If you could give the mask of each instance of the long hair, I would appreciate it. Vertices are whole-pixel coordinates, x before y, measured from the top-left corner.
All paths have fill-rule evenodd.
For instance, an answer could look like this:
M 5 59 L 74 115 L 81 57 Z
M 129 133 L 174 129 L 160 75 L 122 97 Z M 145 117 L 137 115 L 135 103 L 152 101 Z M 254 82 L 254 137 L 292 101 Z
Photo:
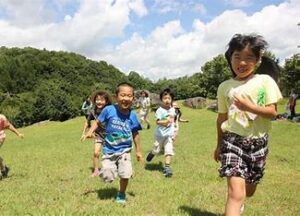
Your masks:
M 240 51 L 247 47 L 253 52 L 255 56 L 257 61 L 259 61 L 263 53 L 266 49 L 268 45 L 268 44 L 262 36 L 254 34 L 246 35 L 239 34 L 235 34 L 230 41 L 228 45 L 228 48 L 225 53 L 225 57 L 230 67 L 232 73 L 234 77 L 236 76 L 235 72 L 233 70 L 231 63 L 231 58 L 234 51 Z

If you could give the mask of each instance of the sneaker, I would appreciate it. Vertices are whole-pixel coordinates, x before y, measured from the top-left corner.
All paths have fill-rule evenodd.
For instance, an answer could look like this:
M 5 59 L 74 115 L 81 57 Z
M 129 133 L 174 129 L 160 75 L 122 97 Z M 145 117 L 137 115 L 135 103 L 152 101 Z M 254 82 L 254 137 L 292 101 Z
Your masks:
M 126 202 L 126 197 L 125 193 L 119 192 L 118 191 L 117 196 L 115 201 L 120 204 L 125 204 Z
M 147 127 L 147 129 L 150 129 L 150 124 L 148 124 Z
M 240 214 L 243 214 L 244 210 L 244 204 L 242 204 L 240 208 Z
M 5 166 L 3 171 L 2 169 L 1 171 L 2 177 L 5 178 L 8 176 L 8 173 L 10 169 L 8 168 L 10 167 Z
M 171 167 L 168 166 L 164 168 L 163 173 L 165 177 L 171 177 L 173 175 Z
M 99 169 L 95 169 L 91 176 L 92 177 L 96 177 L 100 175 L 100 170 Z
M 152 162 L 151 161 L 155 155 L 151 152 L 149 152 L 146 158 L 147 163 L 148 162 Z

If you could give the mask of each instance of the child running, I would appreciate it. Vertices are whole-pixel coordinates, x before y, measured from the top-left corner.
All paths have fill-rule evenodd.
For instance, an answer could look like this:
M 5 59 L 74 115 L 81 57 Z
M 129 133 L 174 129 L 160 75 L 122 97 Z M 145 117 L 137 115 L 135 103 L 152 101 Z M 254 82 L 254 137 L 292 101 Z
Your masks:
M 150 123 L 148 119 L 148 115 L 150 110 L 150 104 L 151 106 L 150 99 L 148 93 L 144 90 L 142 90 L 140 94 L 139 103 L 139 105 L 141 108 L 139 112 L 141 121 L 141 123 L 142 125 L 144 121 L 145 122 L 147 123 L 147 129 L 150 129 Z
M 160 100 L 162 101 L 162 105 L 157 110 L 155 115 L 156 117 L 156 121 L 157 127 L 155 133 L 155 140 L 154 145 L 152 151 L 148 153 L 146 161 L 150 163 L 154 156 L 158 154 L 164 149 L 165 161 L 163 173 L 166 177 L 171 177 L 173 174 L 170 164 L 171 164 L 171 159 L 174 154 L 173 144 L 174 126 L 175 109 L 171 106 L 174 99 L 174 94 L 169 88 L 165 88 L 160 94 Z
M 93 94 L 92 101 L 93 106 L 91 109 L 87 117 L 83 130 L 81 140 L 85 140 L 85 134 L 87 129 L 91 123 L 92 120 L 96 120 L 105 106 L 110 105 L 111 105 L 111 99 L 108 93 L 104 91 L 97 91 Z M 102 143 L 103 144 L 105 136 L 105 127 L 101 124 L 98 125 L 96 121 L 95 124 L 97 125 L 97 129 L 95 131 L 94 154 L 93 152 L 93 170 L 92 177 L 100 176 L 98 175 L 100 174 L 99 167 L 99 156 Z
M 120 187 L 116 197 L 116 202 L 122 204 L 126 203 L 126 197 L 125 193 L 129 179 L 132 175 L 133 171 L 130 153 L 132 149 L 132 141 L 135 143 L 136 155 L 138 161 L 143 160 L 139 138 L 139 130 L 142 129 L 135 112 L 131 108 L 134 97 L 134 91 L 133 86 L 125 82 L 118 84 L 116 91 L 116 105 L 112 105 L 105 107 L 97 118 L 98 124 L 104 124 L 106 127 L 106 132 L 105 141 L 102 148 L 103 155 L 102 160 L 102 168 L 99 175 L 103 178 L 104 182 L 111 183 L 118 175 L 120 178 Z M 93 132 L 97 129 L 97 125 L 93 124 L 89 131 L 84 137 L 92 137 Z
M 8 129 L 16 134 L 18 137 L 23 138 L 24 138 L 24 135 L 18 132 L 18 131 L 8 120 L 4 115 L 0 114 L 0 147 L 2 146 L 5 140 L 6 135 L 4 130 L 7 129 Z M 9 170 L 10 170 L 8 166 L 6 166 L 3 162 L 3 160 L 0 155 L 0 162 L 1 178 L 6 178 L 8 175 Z
M 269 75 L 263 74 L 255 74 L 255 70 L 261 59 L 262 55 L 266 48 L 267 44 L 263 37 L 256 35 L 245 35 L 237 34 L 230 40 L 228 49 L 225 55 L 233 74 L 233 78 L 220 84 L 217 94 L 218 102 L 217 135 L 217 146 L 214 153 L 214 159 L 221 162 L 221 167 L 219 171 L 221 177 L 227 177 L 227 184 L 228 190 L 226 207 L 225 210 L 226 216 L 236 216 L 241 214 L 243 210 L 245 197 L 250 197 L 255 193 L 256 187 L 263 176 L 266 159 L 268 152 L 268 134 L 271 124 L 270 120 L 276 116 L 277 110 L 276 105 L 278 100 L 282 98 L 280 91 L 275 81 Z

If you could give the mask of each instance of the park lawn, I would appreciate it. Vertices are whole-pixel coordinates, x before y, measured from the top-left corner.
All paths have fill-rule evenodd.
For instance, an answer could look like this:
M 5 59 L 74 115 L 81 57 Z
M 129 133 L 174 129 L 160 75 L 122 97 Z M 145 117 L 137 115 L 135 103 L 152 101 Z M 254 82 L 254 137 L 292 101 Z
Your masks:
M 11 133 L 7 132 L 7 139 L 1 149 L 0 153 L 11 170 L 9 177 L 0 181 L 0 215 L 150 215 L 222 215 L 226 199 L 226 179 L 219 178 L 217 170 L 219 165 L 213 161 L 212 156 L 216 143 L 216 132 L 215 125 L 216 113 L 204 109 L 196 110 L 182 107 L 183 117 L 189 119 L 190 123 L 181 123 L 179 134 L 176 144 L 176 153 L 172 165 L 174 176 L 166 179 L 161 173 L 163 156 L 158 156 L 149 164 L 138 163 L 135 158 L 134 150 L 132 153 L 135 173 L 129 184 L 127 191 L 127 205 L 119 205 L 113 201 L 118 188 L 118 180 L 110 184 L 105 184 L 97 178 L 90 178 L 91 171 L 93 144 L 92 139 L 81 143 L 79 140 L 84 120 L 83 116 L 64 122 L 48 122 L 19 129 L 25 135 L 25 139 L 21 140 Z M 254 197 L 246 201 L 244 215 L 256 215 L 285 216 L 300 215 L 299 199 L 300 183 L 300 171 L 299 160 L 300 148 L 299 144 L 300 124 L 287 121 L 274 121 L 269 143 L 270 151 L 267 162 L 265 175 Z M 152 125 L 151 130 L 143 130 L 140 134 L 144 157 L 152 147 L 154 130 L 154 113 L 150 114 Z M 285 101 L 278 106 L 279 112 L 283 112 Z

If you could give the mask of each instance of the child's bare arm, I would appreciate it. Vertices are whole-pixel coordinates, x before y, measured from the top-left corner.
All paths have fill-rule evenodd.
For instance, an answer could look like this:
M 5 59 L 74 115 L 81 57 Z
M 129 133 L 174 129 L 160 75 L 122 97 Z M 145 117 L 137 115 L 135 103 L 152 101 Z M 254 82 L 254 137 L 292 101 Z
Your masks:
M 162 120 L 158 120 L 156 121 L 157 125 L 162 125 L 160 126 L 168 127 L 170 123 L 173 123 L 174 121 L 174 117 L 172 116 L 168 116 L 167 119 Z
M 100 122 L 96 121 L 94 121 L 89 130 L 86 134 L 81 137 L 81 141 L 83 141 L 87 138 L 92 138 L 94 133 L 98 126 L 99 123 L 100 125 Z
M 9 122 L 8 121 L 8 125 L 7 129 L 8 129 L 17 135 L 18 137 L 23 138 L 24 138 L 24 136 L 21 132 L 20 134 L 19 131 Z
M 81 140 L 85 134 L 86 131 L 88 127 L 88 123 L 89 122 L 85 121 L 82 133 Z
M 216 148 L 214 152 L 214 158 L 217 163 L 219 160 L 220 146 L 223 136 L 223 132 L 221 128 L 222 123 L 227 120 L 228 116 L 227 113 L 219 113 L 218 115 L 216 124 L 217 128 L 217 144 Z
M 142 161 L 143 159 L 142 152 L 141 148 L 140 143 L 139 133 L 137 132 L 136 131 L 133 135 L 133 139 L 135 146 L 136 152 L 136 156 L 138 161 Z

